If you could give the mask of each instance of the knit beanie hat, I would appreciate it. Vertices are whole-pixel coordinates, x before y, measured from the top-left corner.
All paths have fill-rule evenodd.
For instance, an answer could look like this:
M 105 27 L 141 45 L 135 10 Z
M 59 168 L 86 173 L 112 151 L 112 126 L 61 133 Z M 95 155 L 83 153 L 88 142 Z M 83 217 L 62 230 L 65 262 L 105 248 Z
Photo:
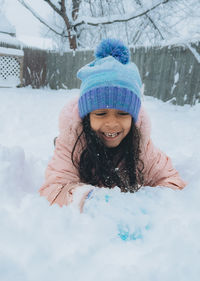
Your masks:
M 131 114 L 135 122 L 137 121 L 138 115 L 141 105 L 141 88 L 142 84 L 139 72 L 137 67 L 134 63 L 130 62 L 130 57 L 129 50 L 121 41 L 114 39 L 104 39 L 99 45 L 96 50 L 95 55 L 96 59 L 79 70 L 76 76 L 82 81 L 80 90 L 79 107 L 79 115 L 83 119 L 86 115 L 94 110 L 101 109 L 106 109 L 108 108 L 121 110 Z

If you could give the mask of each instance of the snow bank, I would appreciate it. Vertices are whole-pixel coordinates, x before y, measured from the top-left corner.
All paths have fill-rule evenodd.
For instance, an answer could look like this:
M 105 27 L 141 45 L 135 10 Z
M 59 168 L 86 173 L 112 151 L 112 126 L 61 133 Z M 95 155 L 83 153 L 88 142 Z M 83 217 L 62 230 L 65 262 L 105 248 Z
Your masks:
M 152 98 L 145 98 L 145 105 L 151 117 L 153 126 L 153 141 L 170 155 L 181 174 L 190 184 L 182 191 L 175 191 L 165 188 L 157 188 L 145 187 L 135 194 L 122 194 L 117 187 L 113 190 L 101 189 L 94 199 L 88 200 L 82 215 L 72 206 L 60 208 L 56 205 L 50 207 L 46 199 L 39 197 L 37 190 L 43 181 L 45 167 L 53 152 L 53 139 L 58 133 L 57 121 L 59 112 L 68 99 L 78 91 L 33 90 L 29 88 L 23 89 L 0 89 L 0 189 L 1 193 L 0 200 L 0 280 L 11 281 L 59 280 L 116 281 L 146 281 L 199 280 L 200 269 L 199 265 L 200 255 L 199 234 L 200 236 L 199 195 L 200 178 L 199 174 L 200 162 L 199 142 L 200 130 L 200 105 L 179 107 L 164 103 Z

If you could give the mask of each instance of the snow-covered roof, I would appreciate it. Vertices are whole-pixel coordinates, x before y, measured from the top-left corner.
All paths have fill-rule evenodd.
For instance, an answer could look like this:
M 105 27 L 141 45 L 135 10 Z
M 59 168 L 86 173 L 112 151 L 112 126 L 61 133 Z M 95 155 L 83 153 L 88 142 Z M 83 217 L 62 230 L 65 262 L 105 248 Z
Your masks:
M 6 17 L 1 11 L 0 13 L 0 43 L 4 43 L 8 45 L 20 46 L 23 44 L 18 40 L 16 39 L 15 34 L 16 36 L 16 31 L 14 26 L 10 24 L 10 23 Z
M 1 11 L 0 13 L 0 33 L 5 33 L 15 35 L 16 33 L 15 27 L 12 25 L 10 23 L 6 17 Z
M 15 56 L 23 56 L 24 54 L 24 52 L 23 51 L 18 49 L 8 48 L 0 47 L 0 54 L 3 54 Z
M 21 42 L 15 37 L 8 34 L 6 34 L 0 33 L 0 44 L 1 42 L 9 45 L 11 45 L 20 46 L 24 44 Z

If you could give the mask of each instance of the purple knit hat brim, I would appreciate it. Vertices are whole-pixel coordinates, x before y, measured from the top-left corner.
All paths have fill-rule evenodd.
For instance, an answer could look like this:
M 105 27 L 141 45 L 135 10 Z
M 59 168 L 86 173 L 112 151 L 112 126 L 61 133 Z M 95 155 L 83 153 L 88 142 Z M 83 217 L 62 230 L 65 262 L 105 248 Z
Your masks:
M 100 109 L 116 109 L 124 111 L 130 114 L 133 118 L 135 122 L 137 121 L 139 112 L 141 105 L 141 101 L 139 97 L 130 90 L 126 88 L 123 88 L 115 86 L 108 86 L 104 87 L 94 88 L 87 92 L 82 95 L 79 100 L 79 114 L 81 118 L 83 118 L 89 113 L 95 110 Z

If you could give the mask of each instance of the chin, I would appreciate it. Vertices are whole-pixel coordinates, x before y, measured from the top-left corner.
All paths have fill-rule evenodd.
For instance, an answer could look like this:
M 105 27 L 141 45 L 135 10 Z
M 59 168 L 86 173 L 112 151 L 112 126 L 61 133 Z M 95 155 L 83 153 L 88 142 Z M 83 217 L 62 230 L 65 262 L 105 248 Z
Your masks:
M 118 146 L 119 146 L 120 142 L 118 143 L 105 143 L 104 141 L 104 145 L 109 148 L 114 148 Z

